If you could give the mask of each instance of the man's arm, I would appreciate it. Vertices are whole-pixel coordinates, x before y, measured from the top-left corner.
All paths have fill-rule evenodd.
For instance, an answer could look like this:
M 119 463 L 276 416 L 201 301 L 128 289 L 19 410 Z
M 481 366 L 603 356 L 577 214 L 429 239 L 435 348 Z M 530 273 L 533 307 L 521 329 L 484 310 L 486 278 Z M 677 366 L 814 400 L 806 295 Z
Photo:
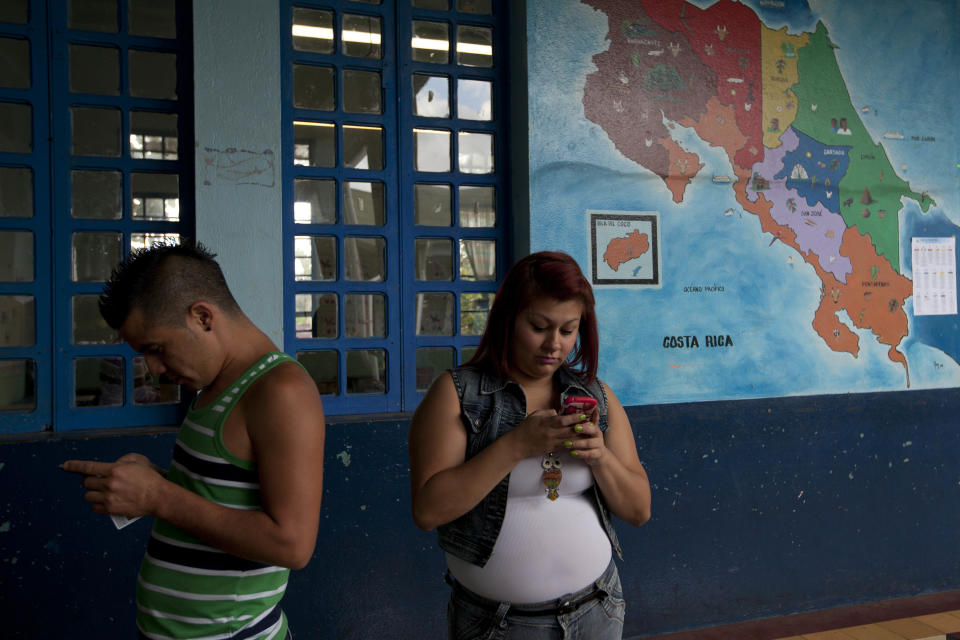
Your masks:
M 84 486 L 88 489 L 86 498 L 97 512 L 130 516 L 153 515 L 185 530 L 217 548 L 235 556 L 296 569 L 306 565 L 313 553 L 318 527 L 322 488 L 323 447 L 325 425 L 321 401 L 315 385 L 306 372 L 291 363 L 276 368 L 250 388 L 235 411 L 242 410 L 259 474 L 263 511 L 246 511 L 222 507 L 166 480 L 152 469 L 142 464 L 69 461 L 63 464 L 65 470 L 85 474 Z

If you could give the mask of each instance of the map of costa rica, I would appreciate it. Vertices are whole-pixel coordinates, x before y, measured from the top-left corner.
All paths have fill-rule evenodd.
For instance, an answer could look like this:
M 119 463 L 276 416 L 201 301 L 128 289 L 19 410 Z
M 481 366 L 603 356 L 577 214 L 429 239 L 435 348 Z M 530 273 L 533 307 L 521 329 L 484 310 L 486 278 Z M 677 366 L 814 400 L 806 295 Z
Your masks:
M 888 360 L 902 367 L 905 387 L 910 385 L 910 372 L 902 345 L 910 330 L 905 304 L 912 294 L 912 283 L 901 266 L 899 215 L 905 201 L 912 200 L 925 212 L 938 203 L 899 176 L 882 145 L 872 139 L 852 101 L 836 57 L 836 47 L 822 21 L 810 32 L 793 34 L 766 26 L 751 7 L 731 0 L 720 0 L 705 10 L 681 0 L 645 0 L 634 4 L 615 0 L 583 0 L 607 17 L 609 49 L 592 56 L 596 70 L 586 76 L 582 103 L 584 116 L 601 127 L 621 154 L 661 178 L 675 203 L 683 204 L 689 183 L 707 166 L 697 153 L 686 148 L 676 133 L 677 126 L 691 129 L 704 141 L 725 151 L 734 175 L 713 177 L 715 182 L 728 182 L 744 212 L 758 218 L 762 232 L 795 251 L 798 259 L 812 267 L 821 284 L 819 306 L 811 313 L 814 332 L 831 351 L 859 356 L 861 338 L 850 328 L 867 331 L 885 348 Z M 630 255 L 610 246 L 611 269 Z

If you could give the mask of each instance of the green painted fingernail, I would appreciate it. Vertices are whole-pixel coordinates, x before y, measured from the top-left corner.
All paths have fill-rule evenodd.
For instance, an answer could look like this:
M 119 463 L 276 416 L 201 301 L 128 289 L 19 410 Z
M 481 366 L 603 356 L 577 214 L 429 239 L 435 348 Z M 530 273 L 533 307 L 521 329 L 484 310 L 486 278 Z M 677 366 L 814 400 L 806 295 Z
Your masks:
M 579 418 L 582 422 L 582 420 L 586 420 L 587 418 L 586 414 L 580 414 Z
M 571 451 L 571 455 L 576 457 L 577 456 L 579 455 L 577 451 Z
M 578 424 L 574 428 L 575 432 L 579 433 L 582 432 L 583 428 L 583 426 Z
M 572 447 L 573 442 L 568 440 L 563 443 L 565 447 Z

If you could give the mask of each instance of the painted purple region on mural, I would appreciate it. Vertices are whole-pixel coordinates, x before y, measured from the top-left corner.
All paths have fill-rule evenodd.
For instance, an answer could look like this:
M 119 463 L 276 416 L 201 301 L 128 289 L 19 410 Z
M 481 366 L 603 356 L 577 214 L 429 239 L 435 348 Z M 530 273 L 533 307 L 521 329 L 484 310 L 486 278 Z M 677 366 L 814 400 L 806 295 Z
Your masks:
M 792 177 L 786 174 L 781 175 L 785 165 L 783 159 L 793 156 L 800 146 L 800 139 L 791 127 L 781 137 L 782 145 L 778 148 L 765 150 L 764 161 L 753 166 L 752 178 L 747 185 L 747 198 L 755 203 L 761 190 L 768 201 L 772 203 L 771 215 L 775 221 L 794 230 L 797 244 L 804 253 L 812 251 L 818 256 L 821 267 L 832 274 L 841 282 L 846 283 L 846 275 L 852 272 L 851 260 L 839 253 L 846 225 L 841 215 L 830 210 L 821 200 L 837 199 L 836 185 L 821 187 L 822 195 L 811 204 L 807 199 L 811 194 L 809 189 L 800 190 L 794 187 L 802 182 L 806 185 L 810 178 L 802 179 L 799 175 Z

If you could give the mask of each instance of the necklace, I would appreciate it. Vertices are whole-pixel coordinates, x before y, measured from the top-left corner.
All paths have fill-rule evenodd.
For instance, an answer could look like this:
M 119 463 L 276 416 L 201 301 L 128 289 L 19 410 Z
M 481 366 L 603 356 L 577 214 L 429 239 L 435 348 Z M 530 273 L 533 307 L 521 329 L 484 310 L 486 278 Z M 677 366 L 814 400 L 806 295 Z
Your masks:
M 562 462 L 557 455 L 551 452 L 541 457 L 541 466 L 543 469 L 542 480 L 546 490 L 546 496 L 549 500 L 555 501 L 559 495 L 559 488 L 562 478 Z

